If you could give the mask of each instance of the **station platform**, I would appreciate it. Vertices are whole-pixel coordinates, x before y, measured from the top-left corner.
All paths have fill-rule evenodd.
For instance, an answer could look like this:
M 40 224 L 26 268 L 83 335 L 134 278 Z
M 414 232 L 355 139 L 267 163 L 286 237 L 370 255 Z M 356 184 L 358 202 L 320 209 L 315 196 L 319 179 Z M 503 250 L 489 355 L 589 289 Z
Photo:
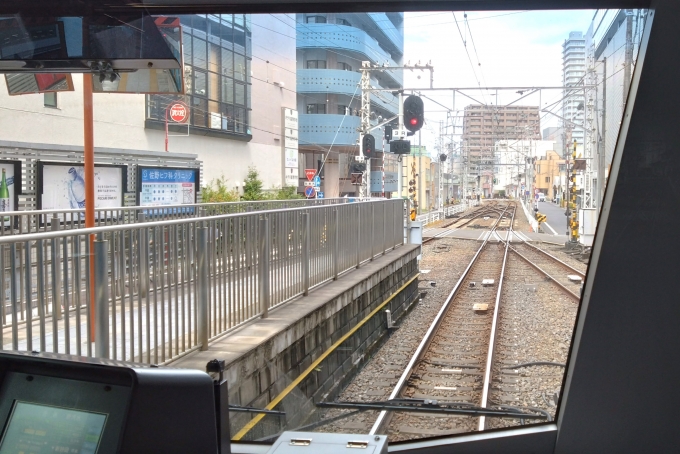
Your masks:
M 420 245 L 406 244 L 362 264 L 360 268 L 345 273 L 335 280 L 311 290 L 309 294 L 270 310 L 267 318 L 258 318 L 212 341 L 207 351 L 193 351 L 168 364 L 172 367 L 205 370 L 208 362 L 214 359 L 226 361 L 224 377 L 229 383 L 229 404 L 263 407 L 316 359 L 344 335 L 352 332 L 357 324 L 379 309 L 390 309 L 393 315 L 398 316 L 416 299 L 418 280 L 417 258 L 421 250 Z M 376 318 L 362 327 L 356 346 L 368 345 L 367 339 L 372 339 L 385 329 L 384 316 Z M 329 377 L 314 376 L 321 392 L 325 381 L 336 383 L 337 377 L 333 377 L 333 367 L 323 367 L 321 374 L 330 374 Z M 350 356 L 364 353 L 353 351 L 348 358 L 351 366 L 356 359 Z M 390 297 L 389 305 L 379 306 Z M 338 369 L 346 366 L 337 363 Z

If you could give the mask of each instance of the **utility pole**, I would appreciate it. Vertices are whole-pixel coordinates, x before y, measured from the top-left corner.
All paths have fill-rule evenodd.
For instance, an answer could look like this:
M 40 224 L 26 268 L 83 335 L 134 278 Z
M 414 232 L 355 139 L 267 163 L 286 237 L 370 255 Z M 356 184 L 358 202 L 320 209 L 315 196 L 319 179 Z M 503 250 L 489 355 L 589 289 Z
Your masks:
M 445 162 L 438 158 L 439 166 L 439 176 L 438 193 L 439 191 L 438 198 L 438 207 L 441 212 L 444 206 L 443 195 L 443 191 L 442 168 Z M 444 144 L 443 133 L 443 121 L 440 120 L 440 148 L 439 152 L 441 157 L 441 154 L 445 154 L 443 144 Z
M 421 132 L 419 129 L 418 142 L 418 191 L 422 191 L 423 186 L 422 185 L 422 175 L 423 171 L 422 162 L 422 157 Z M 421 201 L 419 205 L 418 214 L 422 214 L 422 203 L 427 201 L 420 197 L 418 197 Z M 426 207 L 426 211 L 427 209 L 429 207 Z
M 576 156 L 576 140 L 574 140 L 572 158 L 571 185 L 570 199 L 571 209 L 571 218 L 569 224 L 569 235 L 570 239 L 569 241 L 571 246 L 575 246 L 578 242 L 579 235 L 578 232 L 579 227 L 578 218 L 578 211 L 576 202 L 577 198 L 576 177 L 576 168 L 575 164 Z
M 630 87 L 631 77 L 631 70 L 633 58 L 632 28 L 633 11 L 631 10 L 625 10 L 626 20 L 626 40 L 625 49 L 624 72 L 623 95 L 623 102 L 625 103 Z
M 363 61 L 361 75 L 361 120 L 359 142 L 360 151 L 359 156 L 355 159 L 359 162 L 365 162 L 366 166 L 362 176 L 362 181 L 360 187 L 360 197 L 371 197 L 370 186 L 370 159 L 365 159 L 363 152 L 363 136 L 370 133 L 371 126 L 370 123 L 370 72 L 363 69 L 370 67 L 370 61 Z
M 602 121 L 601 144 L 598 162 L 598 207 L 602 206 L 605 187 L 605 177 L 606 155 L 606 130 L 607 126 L 606 122 L 607 98 L 607 60 L 604 56 L 603 63 L 603 87 L 602 94 L 603 92 L 602 107 Z

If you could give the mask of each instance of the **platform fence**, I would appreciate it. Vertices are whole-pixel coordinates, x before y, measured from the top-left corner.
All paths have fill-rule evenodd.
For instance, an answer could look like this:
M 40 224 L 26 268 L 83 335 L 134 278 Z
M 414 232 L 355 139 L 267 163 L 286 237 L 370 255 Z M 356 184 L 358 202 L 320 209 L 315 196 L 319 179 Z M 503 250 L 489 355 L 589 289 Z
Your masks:
M 328 199 L 297 199 L 206 203 L 153 206 L 137 206 L 110 208 L 95 208 L 95 226 L 123 225 L 144 222 L 195 218 L 201 216 L 209 216 L 271 210 L 344 204 L 355 200 L 347 198 L 330 198 Z M 4 212 L 0 217 L 0 236 L 13 235 L 65 229 L 80 229 L 85 227 L 85 209 L 53 209 Z
M 207 348 L 210 341 L 258 317 L 267 317 L 270 310 L 293 299 L 308 294 L 310 290 L 403 244 L 405 200 L 395 199 L 241 213 L 88 228 L 50 231 L 0 237 L 0 288 L 2 335 L 0 349 L 55 352 L 155 364 L 163 364 L 194 350 Z

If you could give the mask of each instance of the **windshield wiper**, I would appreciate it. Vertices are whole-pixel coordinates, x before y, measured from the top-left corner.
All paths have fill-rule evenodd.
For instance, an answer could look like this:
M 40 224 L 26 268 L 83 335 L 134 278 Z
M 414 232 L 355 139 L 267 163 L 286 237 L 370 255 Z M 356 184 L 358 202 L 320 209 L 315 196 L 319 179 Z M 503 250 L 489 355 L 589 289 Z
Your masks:
M 366 402 L 320 402 L 316 404 L 317 407 L 328 408 L 342 408 L 355 409 L 360 411 L 373 410 L 378 410 L 430 413 L 458 415 L 498 417 L 503 418 L 539 419 L 543 420 L 548 419 L 548 415 L 531 412 L 498 410 L 478 406 L 463 402 L 441 402 L 436 400 L 426 399 L 394 399 L 386 401 Z

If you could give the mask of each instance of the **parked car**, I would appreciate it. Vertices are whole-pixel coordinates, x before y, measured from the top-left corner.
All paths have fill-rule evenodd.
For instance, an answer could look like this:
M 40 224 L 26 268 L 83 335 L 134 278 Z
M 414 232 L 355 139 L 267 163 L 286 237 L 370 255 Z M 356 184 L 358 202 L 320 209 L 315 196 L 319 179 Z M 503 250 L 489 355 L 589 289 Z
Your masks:
M 545 194 L 541 193 L 539 193 L 538 196 L 538 201 L 543 202 L 547 201 L 546 200 Z

